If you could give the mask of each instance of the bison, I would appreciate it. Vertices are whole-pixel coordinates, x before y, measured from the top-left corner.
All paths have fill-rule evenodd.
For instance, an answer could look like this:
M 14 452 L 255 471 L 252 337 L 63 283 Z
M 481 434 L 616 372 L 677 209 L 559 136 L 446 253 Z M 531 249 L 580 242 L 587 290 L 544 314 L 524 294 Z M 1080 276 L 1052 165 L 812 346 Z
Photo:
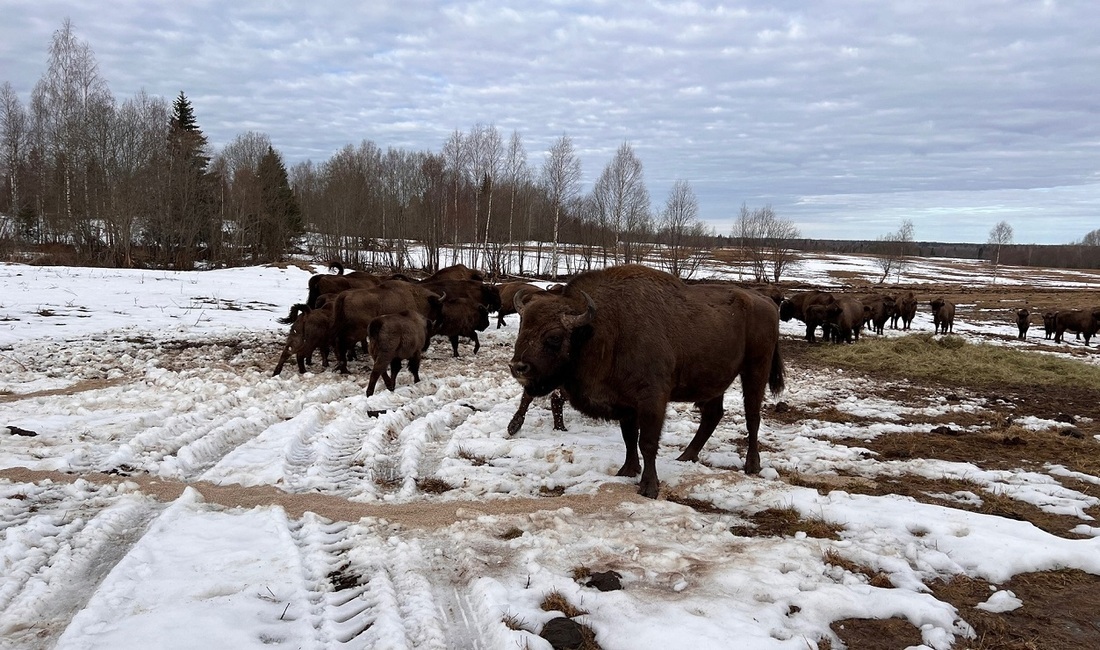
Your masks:
M 474 344 L 474 355 L 481 348 L 477 332 L 486 330 L 489 325 L 488 309 L 483 305 L 469 298 L 463 297 L 454 297 L 444 294 L 441 309 L 441 315 L 432 330 L 433 334 L 447 337 L 450 341 L 454 357 L 458 358 L 458 340 L 460 336 L 471 339 Z
M 293 323 L 273 375 L 278 376 L 281 372 L 285 363 L 291 354 L 295 354 L 299 373 L 306 373 L 305 363 L 310 361 L 313 351 L 321 349 L 323 367 L 328 367 L 328 356 L 333 343 L 332 333 L 334 302 L 328 302 L 323 307 L 312 309 L 304 304 L 293 305 L 286 320 Z
M 1069 310 L 1055 312 L 1055 331 L 1054 342 L 1063 342 L 1063 335 L 1065 331 L 1075 332 L 1083 336 L 1085 346 L 1089 345 L 1091 337 L 1100 331 L 1100 307 L 1088 311 L 1080 310 Z
M 526 292 L 535 292 L 539 290 L 537 286 L 521 281 L 499 284 L 498 288 L 500 307 L 497 311 L 497 330 L 505 325 L 505 316 L 516 313 L 514 305 L 514 299 L 517 293 L 521 291 Z
M 933 314 L 934 334 L 947 334 L 953 331 L 953 321 L 955 314 L 955 306 L 952 302 L 948 301 L 943 298 L 937 298 L 929 302 Z
M 584 415 L 618 421 L 627 452 L 618 476 L 640 476 L 639 494 L 656 499 L 659 483 L 655 462 L 668 402 L 694 402 L 701 412 L 699 429 L 678 460 L 693 462 L 723 416 L 723 394 L 737 376 L 741 378 L 748 438 L 745 472 L 760 472 L 758 433 L 762 403 L 767 388 L 778 394 L 785 382 L 779 346 L 778 315 L 773 303 L 759 294 L 728 286 L 686 285 L 670 274 L 640 265 L 624 265 L 580 274 L 568 282 L 560 293 L 541 292 L 529 300 L 521 293 L 516 302 L 521 321 L 509 370 L 530 396 L 544 396 L 562 387 L 570 404 Z
M 891 316 L 891 329 L 898 329 L 898 320 L 900 319 L 902 323 L 901 329 L 905 330 L 909 330 L 917 311 L 917 301 L 915 296 L 912 291 L 909 291 L 894 297 L 895 308 L 894 312 Z
M 355 344 L 369 337 L 369 326 L 373 319 L 384 314 L 400 312 L 406 309 L 420 313 L 431 323 L 440 319 L 442 303 L 439 295 L 417 284 L 401 281 L 391 280 L 381 283 L 377 288 L 352 290 L 340 293 L 335 299 L 333 328 L 337 352 L 337 371 L 347 375 L 348 352 Z
M 426 347 L 430 324 L 421 313 L 411 310 L 404 310 L 399 312 L 383 315 L 372 319 L 368 327 L 369 341 L 368 350 L 373 362 L 366 395 L 372 396 L 380 375 L 389 391 L 395 390 L 397 374 L 401 367 L 401 361 L 408 359 L 408 371 L 413 375 L 414 383 L 420 382 L 419 369 L 422 352 Z
M 356 272 L 348 275 L 335 275 L 315 274 L 308 279 L 308 294 L 305 304 L 312 308 L 320 307 L 319 301 L 323 296 L 336 294 L 353 289 L 373 288 L 379 285 L 383 280 L 368 273 Z
M 1045 310 L 1042 315 L 1044 327 L 1045 339 L 1052 339 L 1056 329 L 1056 319 L 1057 311 L 1053 310 Z
M 785 322 L 795 318 L 806 323 L 806 339 L 811 342 L 815 341 L 815 331 L 816 325 L 812 325 L 807 321 L 806 310 L 813 304 L 827 305 L 834 299 L 830 293 L 819 291 L 809 291 L 811 292 L 796 293 L 781 301 L 779 308 L 779 317 Z
M 849 296 L 843 296 L 826 305 L 826 321 L 831 331 L 832 340 L 837 343 L 842 342 L 851 343 L 859 340 L 859 335 L 865 321 L 863 303 L 857 299 Z
M 1029 310 L 1025 308 L 1021 308 L 1015 312 L 1018 329 L 1018 340 L 1025 340 L 1030 324 L 1030 314 Z
M 895 310 L 895 300 L 892 296 L 874 295 L 862 299 L 862 303 L 867 307 L 865 325 L 870 325 L 873 331 L 877 334 L 883 334 L 886 321 L 891 318 Z

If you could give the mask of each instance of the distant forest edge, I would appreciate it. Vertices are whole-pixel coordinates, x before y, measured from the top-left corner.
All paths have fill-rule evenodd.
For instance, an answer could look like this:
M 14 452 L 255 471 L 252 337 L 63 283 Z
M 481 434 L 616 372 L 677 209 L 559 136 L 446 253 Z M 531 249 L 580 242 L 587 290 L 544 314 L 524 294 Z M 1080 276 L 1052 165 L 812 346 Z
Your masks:
M 1100 269 L 1100 245 L 1075 243 L 1046 245 L 1034 244 L 1005 244 L 1000 247 L 1000 265 L 1074 269 Z M 910 255 L 914 257 L 938 257 L 962 259 L 992 260 L 995 253 L 996 244 L 934 242 L 911 242 Z M 883 241 L 851 240 L 820 240 L 800 239 L 787 242 L 792 249 L 805 252 L 873 255 L 880 254 Z

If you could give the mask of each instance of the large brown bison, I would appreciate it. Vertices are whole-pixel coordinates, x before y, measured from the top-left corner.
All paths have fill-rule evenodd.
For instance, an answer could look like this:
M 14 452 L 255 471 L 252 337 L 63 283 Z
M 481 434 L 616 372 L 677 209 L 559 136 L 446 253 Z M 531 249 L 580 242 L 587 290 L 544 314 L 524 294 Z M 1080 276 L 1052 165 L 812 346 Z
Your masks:
M 1089 345 L 1091 339 L 1100 329 L 1100 308 L 1094 308 L 1090 310 L 1072 310 L 1058 311 L 1055 316 L 1055 342 L 1062 342 L 1065 331 L 1075 332 L 1083 336 L 1085 346 Z
M 371 289 L 352 290 L 340 293 L 335 300 L 333 323 L 337 362 L 336 371 L 347 374 L 348 352 L 359 342 L 368 338 L 370 322 L 378 316 L 407 310 L 419 312 L 430 322 L 438 321 L 441 315 L 442 297 L 418 284 L 390 279 Z
M 787 298 L 782 300 L 779 307 L 779 316 L 785 322 L 795 318 L 806 323 L 806 339 L 811 342 L 816 340 L 815 334 L 816 324 L 811 324 L 807 319 L 806 310 L 812 305 L 827 305 L 833 301 L 832 293 L 818 291 L 810 291 L 793 294 Z
M 448 280 L 475 280 L 479 282 L 484 282 L 484 276 L 478 271 L 471 269 L 463 264 L 456 264 L 437 271 L 420 282 L 426 282 L 424 283 Z
M 953 321 L 955 314 L 955 305 L 951 302 L 941 297 L 939 297 L 929 302 L 933 316 L 934 330 L 934 334 L 947 334 L 953 331 Z
M 765 391 L 779 392 L 783 387 L 783 366 L 779 352 L 778 313 L 771 301 L 756 293 L 728 286 L 686 285 L 672 275 L 640 265 L 626 265 L 580 274 L 568 282 L 560 293 L 542 292 L 528 301 L 522 293 L 517 305 L 521 319 L 510 370 L 528 394 L 540 397 L 562 387 L 572 407 L 590 416 L 618 421 L 627 453 L 618 476 L 640 476 L 639 494 L 655 499 L 659 483 L 655 462 L 668 401 L 694 402 L 701 412 L 699 429 L 678 460 L 694 461 L 722 418 L 724 392 L 740 375 L 749 437 L 744 471 L 756 474 L 760 469 L 758 430 Z
M 522 291 L 531 293 L 540 290 L 536 285 L 520 281 L 498 284 L 498 290 L 500 303 L 500 307 L 497 311 L 497 330 L 505 325 L 505 316 L 516 313 L 514 304 L 514 300 L 517 293 Z
M 500 290 L 496 285 L 484 283 L 479 280 L 463 279 L 461 280 L 427 280 L 420 282 L 418 286 L 429 290 L 439 295 L 445 295 L 455 298 L 461 297 L 470 299 L 486 307 L 488 312 L 494 312 L 499 310 L 501 306 Z
M 372 396 L 380 375 L 389 391 L 395 390 L 397 374 L 401 367 L 401 361 L 408 359 L 408 371 L 413 375 L 414 383 L 420 382 L 419 369 L 422 353 L 426 346 L 430 326 L 428 320 L 420 313 L 409 310 L 379 316 L 371 321 L 368 328 L 370 341 L 368 348 L 373 364 L 366 395 Z
M 299 373 L 306 373 L 305 363 L 310 360 L 314 351 L 320 348 L 323 368 L 328 366 L 328 356 L 333 344 L 332 331 L 334 308 L 334 302 L 330 302 L 314 310 L 303 304 L 293 305 L 287 319 L 293 323 L 273 375 L 278 376 L 281 372 L 285 363 L 291 354 L 295 354 Z

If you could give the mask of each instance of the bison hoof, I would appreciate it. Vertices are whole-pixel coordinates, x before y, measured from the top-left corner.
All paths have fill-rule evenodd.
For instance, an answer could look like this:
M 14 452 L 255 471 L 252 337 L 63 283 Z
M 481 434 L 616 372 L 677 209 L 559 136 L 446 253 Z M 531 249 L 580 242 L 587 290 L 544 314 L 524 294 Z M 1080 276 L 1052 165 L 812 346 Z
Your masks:
M 753 461 L 747 460 L 745 466 L 745 474 L 759 474 L 761 470 L 760 464 L 758 460 Z
M 688 462 L 699 462 L 698 451 L 687 449 L 681 455 L 676 458 L 677 461 Z
M 658 495 L 658 484 L 655 480 L 651 482 L 644 482 L 639 485 L 638 494 L 646 498 L 652 499 L 656 499 Z
M 514 419 L 510 421 L 507 427 L 507 432 L 509 436 L 515 435 L 521 428 L 523 423 L 523 419 Z
M 639 475 L 641 471 L 640 467 L 636 466 L 632 466 L 624 464 L 617 472 L 616 476 L 627 477 L 635 477 Z

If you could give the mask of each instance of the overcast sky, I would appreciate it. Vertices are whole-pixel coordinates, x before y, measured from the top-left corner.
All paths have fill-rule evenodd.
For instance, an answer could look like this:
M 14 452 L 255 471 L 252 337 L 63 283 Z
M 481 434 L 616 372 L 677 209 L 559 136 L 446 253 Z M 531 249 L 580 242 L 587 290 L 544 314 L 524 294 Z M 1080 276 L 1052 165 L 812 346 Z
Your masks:
M 116 100 L 142 90 L 172 100 L 182 89 L 191 100 L 200 126 L 217 149 L 248 130 L 266 133 L 289 165 L 307 159 L 322 163 L 344 145 L 370 140 L 383 147 L 439 151 L 449 134 L 483 124 L 521 135 L 536 170 L 553 140 L 568 134 L 581 156 L 586 192 L 622 142 L 629 142 L 642 161 L 654 209 L 662 206 L 675 179 L 689 180 L 699 199 L 701 216 L 721 233 L 729 233 L 740 206 L 770 206 L 810 238 L 871 239 L 897 231 L 904 219 L 913 219 L 916 239 L 984 243 L 998 220 L 1013 226 L 1016 243 L 1067 243 L 1100 226 L 1100 23 L 1095 0 L 875 0 L 774 0 L 770 2 L 430 1 L 300 2 L 0 0 L 0 82 L 9 81 L 24 102 L 45 71 L 51 36 L 68 16 L 78 38 L 90 46 Z

